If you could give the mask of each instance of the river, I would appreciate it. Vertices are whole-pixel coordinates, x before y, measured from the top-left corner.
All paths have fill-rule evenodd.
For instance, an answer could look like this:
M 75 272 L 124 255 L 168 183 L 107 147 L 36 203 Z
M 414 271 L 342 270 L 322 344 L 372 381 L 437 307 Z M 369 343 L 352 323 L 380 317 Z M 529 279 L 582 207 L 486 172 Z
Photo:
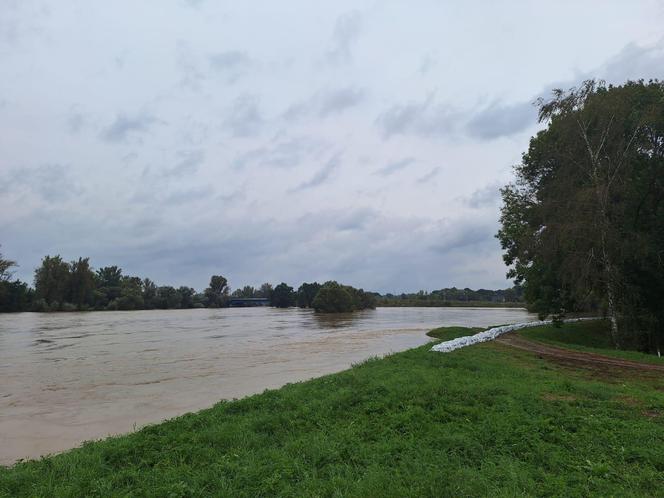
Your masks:
M 384 308 L 340 315 L 318 315 L 309 310 L 260 308 L 231 308 L 225 309 L 66 313 L 25 313 L 0 315 L 0 464 L 10 464 L 20 458 L 33 458 L 77 446 L 83 441 L 126 432 L 140 426 L 213 405 L 217 400 L 235 398 L 341 370 L 367 358 L 419 346 L 430 340 L 424 332 L 443 325 L 485 326 L 525 321 L 535 317 L 520 309 L 474 308 Z

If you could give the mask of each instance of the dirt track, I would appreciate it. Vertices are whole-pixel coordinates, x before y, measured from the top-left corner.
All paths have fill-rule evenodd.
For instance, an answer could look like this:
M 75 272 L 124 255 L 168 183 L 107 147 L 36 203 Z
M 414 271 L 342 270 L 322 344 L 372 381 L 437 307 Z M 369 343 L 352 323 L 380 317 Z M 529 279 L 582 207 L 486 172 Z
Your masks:
M 604 367 L 605 368 L 633 369 L 642 371 L 653 372 L 660 372 L 664 373 L 664 365 L 649 364 L 591 353 L 575 351 L 538 342 L 529 340 L 514 332 L 510 332 L 499 337 L 495 340 L 499 343 L 537 354 L 539 356 L 549 358 L 559 363 L 570 365 L 595 369 Z

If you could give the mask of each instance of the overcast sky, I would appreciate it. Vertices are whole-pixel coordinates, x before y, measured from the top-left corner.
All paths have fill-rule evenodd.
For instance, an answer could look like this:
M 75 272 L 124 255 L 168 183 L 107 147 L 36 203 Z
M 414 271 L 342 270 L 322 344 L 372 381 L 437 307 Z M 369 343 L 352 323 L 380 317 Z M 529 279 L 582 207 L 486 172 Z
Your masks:
M 499 187 L 507 182 L 537 126 L 533 101 L 554 87 L 570 87 L 591 76 L 618 83 L 628 79 L 664 77 L 664 1 L 384 1 L 360 2 L 163 0 L 143 1 L 64 1 L 0 0 L 0 242 L 4 255 L 21 263 L 17 276 L 28 281 L 43 255 L 90 256 L 94 267 L 117 264 L 128 274 L 151 277 L 159 283 L 205 288 L 211 274 L 224 274 L 233 288 L 248 284 L 335 280 L 377 291 L 412 291 L 450 286 L 500 288 L 508 286 L 498 241 Z

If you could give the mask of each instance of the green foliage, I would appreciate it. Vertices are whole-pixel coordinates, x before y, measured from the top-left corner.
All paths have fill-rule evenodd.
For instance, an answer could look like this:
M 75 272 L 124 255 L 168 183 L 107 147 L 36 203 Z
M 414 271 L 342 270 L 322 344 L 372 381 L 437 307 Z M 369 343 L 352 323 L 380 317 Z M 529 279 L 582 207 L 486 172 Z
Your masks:
M 82 309 L 93 304 L 95 287 L 96 288 L 95 275 L 90 266 L 89 262 L 89 258 L 81 258 L 70 263 L 70 272 L 68 282 L 68 286 L 67 301 L 75 305 L 78 310 Z
M 29 288 L 27 284 L 18 280 L 12 281 L 0 280 L 0 312 L 9 312 L 24 311 L 30 309 L 33 299 L 34 292 Z
M 231 297 L 244 298 L 252 298 L 256 297 L 256 290 L 253 286 L 247 285 L 240 289 L 237 289 L 231 293 Z
M 498 236 L 505 251 L 504 259 L 511 268 L 508 275 L 523 285 L 528 306 L 542 316 L 550 314 L 559 317 L 573 310 L 603 310 L 610 319 L 613 344 L 617 346 L 638 336 L 652 352 L 664 347 L 664 307 L 660 304 L 664 291 L 664 261 L 661 250 L 664 243 L 664 83 L 637 81 L 614 87 L 588 80 L 581 88 L 567 92 L 555 90 L 553 100 L 540 102 L 540 118 L 548 127 L 531 139 L 529 149 L 516 169 L 517 181 L 503 189 L 502 226 Z
M 273 290 L 273 286 L 269 283 L 263 283 L 258 291 L 256 292 L 254 297 L 261 298 L 271 299 L 272 294 Z
M 225 306 L 228 300 L 229 289 L 227 279 L 219 275 L 215 275 L 211 277 L 209 287 L 204 292 L 207 302 L 207 306 L 215 308 Z
M 379 306 L 400 307 L 435 307 L 458 306 L 523 306 L 523 289 L 517 285 L 511 288 L 498 290 L 480 289 L 475 290 L 468 288 L 460 289 L 455 287 L 436 290 L 429 292 L 422 290 L 416 293 L 404 293 L 397 295 L 391 293 L 381 294 L 373 293 Z
M 350 286 L 345 286 L 340 284 L 335 281 L 328 281 L 321 286 L 312 303 L 312 307 L 318 312 L 333 313 L 348 312 L 376 307 L 375 295 L 366 292 L 362 289 L 356 289 Z
M 314 282 L 312 283 L 304 283 L 298 288 L 296 302 L 297 300 L 297 306 L 301 308 L 312 308 L 313 301 L 321 287 L 320 283 Z
M 7 281 L 11 278 L 12 274 L 11 268 L 17 266 L 16 262 L 3 257 L 2 253 L 0 253 L 0 281 Z
M 282 282 L 274 288 L 271 294 L 271 305 L 275 307 L 282 308 L 286 308 L 294 306 L 296 301 L 295 297 L 295 293 L 292 287 L 287 285 L 286 283 Z
M 231 402 L 220 402 L 215 407 L 142 429 L 136 433 L 85 444 L 82 448 L 38 461 L 25 462 L 0 471 L 0 495 L 19 498 L 23 496 L 227 496 L 351 497 L 568 496 L 659 496 L 664 485 L 664 423 L 664 385 L 661 378 L 643 379 L 617 374 L 606 380 L 595 374 L 558 367 L 533 355 L 489 343 L 444 354 L 429 352 L 430 345 L 379 359 L 372 359 L 346 371 Z M 438 330 L 436 334 L 447 339 L 464 333 L 464 329 Z
M 335 281 L 328 281 L 323 284 L 317 294 L 312 303 L 313 308 L 318 312 L 328 312 L 333 313 L 353 311 L 353 299 L 347 289 Z
M 35 272 L 35 293 L 37 299 L 43 299 L 48 305 L 59 309 L 61 303 L 65 302 L 68 293 L 70 265 L 58 255 L 53 257 L 47 256 L 42 259 L 41 265 Z

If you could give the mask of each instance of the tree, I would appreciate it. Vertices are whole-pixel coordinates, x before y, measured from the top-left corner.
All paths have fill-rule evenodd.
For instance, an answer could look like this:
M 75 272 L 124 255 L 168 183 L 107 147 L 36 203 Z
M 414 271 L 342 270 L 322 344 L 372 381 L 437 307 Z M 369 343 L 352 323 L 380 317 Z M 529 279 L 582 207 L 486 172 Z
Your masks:
M 258 291 L 256 293 L 256 297 L 271 299 L 272 294 L 273 290 L 273 286 L 269 283 L 263 283 L 260 287 Z
M 211 277 L 209 287 L 204 291 L 207 301 L 207 305 L 214 308 L 226 306 L 228 299 L 228 295 L 229 291 L 227 279 L 219 275 L 215 275 Z
M 297 305 L 301 308 L 311 308 L 314 299 L 321 287 L 320 283 L 315 282 L 311 283 L 304 283 L 298 288 L 297 295 Z
M 253 286 L 247 285 L 240 289 L 236 289 L 232 294 L 231 293 L 232 297 L 245 298 L 251 298 L 255 297 L 256 291 Z
M 196 292 L 192 287 L 181 286 L 177 290 L 181 298 L 181 308 L 194 308 L 194 297 Z
M 12 277 L 13 273 L 10 269 L 17 266 L 16 261 L 9 260 L 4 258 L 0 251 L 0 281 L 8 281 Z
M 103 307 L 107 306 L 112 301 L 120 297 L 121 293 L 122 270 L 116 266 L 108 266 L 98 269 L 96 273 L 97 283 L 96 307 Z
M 144 309 L 143 287 L 143 282 L 140 277 L 122 276 L 120 280 L 120 295 L 109 303 L 108 307 L 111 309 L 129 310 Z
M 180 308 L 182 299 L 181 296 L 175 288 L 171 286 L 160 286 L 157 290 L 157 298 L 156 300 L 157 308 L 162 309 L 173 309 Z
M 40 267 L 35 270 L 35 275 L 34 279 L 36 298 L 44 300 L 47 305 L 52 306 L 61 307 L 67 296 L 67 291 L 69 287 L 70 265 L 64 261 L 59 255 L 53 257 L 47 256 L 43 258 Z
M 29 310 L 33 299 L 33 291 L 29 288 L 27 284 L 18 280 L 11 281 L 7 280 L 0 280 L 0 312 L 12 312 L 25 311 Z
M 149 278 L 145 278 L 142 282 L 142 295 L 145 309 L 152 309 L 156 306 L 157 288 L 156 284 L 151 280 Z
M 287 308 L 295 305 L 295 294 L 293 288 L 282 282 L 274 288 L 271 298 L 271 305 L 275 307 L 282 308 Z
M 89 258 L 79 258 L 80 259 L 71 262 L 68 283 L 67 301 L 75 305 L 79 310 L 84 308 L 93 303 L 95 286 L 95 275 L 90 267 Z
M 558 89 L 550 101 L 540 101 L 540 120 L 548 126 L 531 140 L 528 151 L 516 169 L 517 181 L 503 189 L 502 226 L 498 236 L 505 251 L 504 259 L 511 267 L 508 275 L 523 283 L 525 299 L 542 314 L 563 315 L 572 309 L 601 305 L 610 320 L 612 337 L 616 345 L 625 337 L 644 333 L 651 349 L 660 347 L 664 322 L 662 307 L 652 295 L 664 289 L 664 263 L 661 250 L 664 237 L 664 84 L 657 82 L 632 82 L 616 87 L 588 80 L 581 88 L 565 92 Z M 621 322 L 631 324 L 621 331 Z
M 312 303 L 313 308 L 318 312 L 327 312 L 336 313 L 353 311 L 353 298 L 345 287 L 334 281 L 328 281 L 323 284 L 317 294 Z

